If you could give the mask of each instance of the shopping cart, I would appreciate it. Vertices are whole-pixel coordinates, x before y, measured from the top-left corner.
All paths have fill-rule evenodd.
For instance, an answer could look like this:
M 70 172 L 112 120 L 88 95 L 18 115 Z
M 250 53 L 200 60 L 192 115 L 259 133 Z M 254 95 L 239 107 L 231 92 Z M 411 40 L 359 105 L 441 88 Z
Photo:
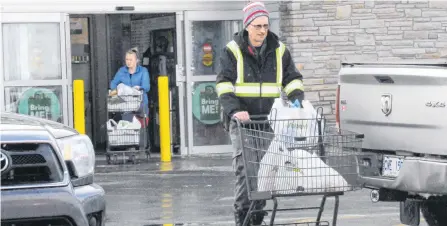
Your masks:
M 331 225 L 336 226 L 339 203 L 339 197 L 346 192 L 361 189 L 361 185 L 358 181 L 358 159 L 364 135 L 342 130 L 326 125 L 326 120 L 322 117 L 294 120 L 276 120 L 274 116 L 269 119 L 265 118 L 243 122 L 236 120 L 239 130 L 243 162 L 245 167 L 246 183 L 250 205 L 247 216 L 243 224 L 244 226 L 248 224 L 253 214 L 263 214 L 271 212 L 270 225 L 305 225 L 330 226 L 329 221 L 322 221 L 322 216 L 327 197 L 335 197 L 335 203 Z M 323 195 L 320 206 L 278 209 L 278 197 L 307 196 L 310 195 Z M 299 210 L 319 210 L 316 219 L 309 222 L 298 222 L 283 224 L 274 224 L 277 211 L 297 211 Z M 255 208 L 260 202 L 273 201 L 273 210 L 260 210 Z M 317 108 L 317 115 L 322 115 L 322 108 Z
M 143 153 L 146 155 L 146 159 L 150 159 L 150 148 L 148 147 L 148 130 L 147 132 L 148 119 L 147 115 L 143 113 L 141 108 L 144 92 L 140 92 L 139 94 L 131 95 L 109 95 L 107 99 L 107 110 L 108 114 L 107 123 L 107 137 L 106 158 L 108 164 L 118 163 L 118 157 L 122 157 L 123 164 L 129 161 L 134 164 L 137 163 Z M 120 120 L 113 120 L 117 118 Z

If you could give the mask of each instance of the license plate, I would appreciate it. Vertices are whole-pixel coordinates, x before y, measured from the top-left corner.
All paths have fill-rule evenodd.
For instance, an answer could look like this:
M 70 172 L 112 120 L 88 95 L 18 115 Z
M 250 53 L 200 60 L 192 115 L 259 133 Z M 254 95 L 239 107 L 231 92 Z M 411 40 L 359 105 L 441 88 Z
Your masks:
M 384 156 L 383 163 L 383 165 L 382 176 L 387 177 L 397 177 L 402 166 L 404 161 L 404 158 L 399 156 Z

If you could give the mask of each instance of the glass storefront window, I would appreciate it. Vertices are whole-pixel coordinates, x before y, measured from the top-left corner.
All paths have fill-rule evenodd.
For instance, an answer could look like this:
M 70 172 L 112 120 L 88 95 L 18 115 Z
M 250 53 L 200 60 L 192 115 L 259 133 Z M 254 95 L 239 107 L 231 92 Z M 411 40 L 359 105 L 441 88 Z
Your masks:
M 234 34 L 242 29 L 242 21 L 193 21 L 192 24 L 193 46 L 193 54 L 194 76 L 215 75 L 220 71 L 220 58 L 224 47 L 228 42 L 232 40 Z
M 27 80 L 39 80 L 62 79 L 61 69 L 60 28 L 59 23 L 17 23 L 13 24 L 3 24 L 3 41 L 4 81 Z
M 215 77 L 221 69 L 220 60 L 223 50 L 226 44 L 233 39 L 234 34 L 242 30 L 243 24 L 241 20 L 225 20 L 223 21 L 192 21 L 192 59 L 194 83 L 192 87 L 193 133 L 193 146 L 231 145 L 231 141 L 228 133 L 223 130 L 220 120 L 220 116 L 221 112 L 219 100 L 215 88 Z M 210 76 L 208 81 L 194 81 L 199 76 Z
M 220 114 L 221 112 L 219 100 L 215 88 L 215 82 L 196 82 L 193 87 L 192 105 L 193 113 L 193 119 L 194 143 L 193 141 L 194 146 L 223 145 L 232 144 L 228 135 L 229 134 L 224 131 L 220 122 Z
M 63 123 L 63 119 L 62 86 L 48 86 L 46 87 L 5 87 L 4 95 L 5 99 L 6 111 L 11 112 L 34 116 L 59 122 Z

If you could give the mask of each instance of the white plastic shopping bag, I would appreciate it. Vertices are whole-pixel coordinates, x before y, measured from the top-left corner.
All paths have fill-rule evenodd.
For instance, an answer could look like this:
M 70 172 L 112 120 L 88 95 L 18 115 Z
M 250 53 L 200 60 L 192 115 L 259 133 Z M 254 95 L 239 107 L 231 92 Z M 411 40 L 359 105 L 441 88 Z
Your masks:
M 135 111 L 139 110 L 142 103 L 142 97 L 141 95 L 143 92 L 132 87 L 126 85 L 122 83 L 121 83 L 117 86 L 117 90 L 116 94 L 111 94 L 112 92 L 113 91 L 109 90 L 109 94 L 110 98 L 108 100 L 108 110 L 119 111 Z
M 132 122 L 125 120 L 121 120 L 117 123 L 115 120 L 111 119 L 110 118 L 107 122 L 107 131 L 110 145 L 114 145 L 133 144 L 138 144 L 139 142 L 139 131 L 141 127 L 141 125 L 137 118 L 134 116 Z
M 141 128 L 141 124 L 135 116 L 133 116 L 132 121 L 132 122 L 125 120 L 121 120 L 117 123 L 116 128 L 116 129 L 127 130 L 137 130 Z
M 302 101 L 303 108 L 297 108 L 291 107 L 290 102 L 284 102 L 284 100 L 280 98 L 276 98 L 275 100 L 268 118 L 274 131 L 275 135 L 285 135 L 291 137 L 298 138 L 302 138 L 306 137 L 306 140 L 301 142 L 308 143 L 315 143 L 319 137 L 318 123 L 317 119 L 320 118 L 312 104 L 307 100 Z M 323 134 L 324 128 L 324 122 L 325 121 L 321 120 L 321 130 Z
M 311 153 L 305 150 L 298 149 L 292 150 L 288 150 L 279 142 L 274 141 L 261 161 L 258 176 L 258 191 L 274 191 L 280 194 L 287 194 L 299 192 L 310 192 L 310 193 L 331 191 L 335 189 L 339 189 L 348 185 L 347 181 L 335 170 L 323 162 L 315 153 Z
M 282 161 L 282 154 L 280 150 L 283 150 L 283 147 L 281 147 L 279 142 L 275 138 L 271 143 L 267 151 L 261 160 L 258 172 L 258 182 L 257 180 L 258 187 L 258 191 L 271 191 L 275 190 L 276 176 Z
M 119 96 L 126 95 L 137 95 L 141 92 L 137 90 L 132 87 L 128 86 L 122 83 L 120 83 L 117 87 L 117 91 Z
M 285 102 L 280 98 L 276 98 L 269 117 L 275 136 L 261 162 L 258 174 L 258 191 L 274 191 L 278 193 L 285 194 L 297 192 L 322 192 L 347 185 L 346 181 L 337 171 L 325 164 L 317 154 L 309 152 L 302 148 L 318 144 L 319 129 L 317 120 L 321 120 L 321 131 L 323 136 L 324 126 L 324 122 L 320 117 L 310 102 L 306 100 L 302 102 L 303 108 L 292 108 L 289 103 Z M 297 140 L 293 138 L 306 138 Z
M 288 151 L 283 157 L 283 167 L 279 167 L 276 177 L 275 184 L 276 185 L 275 190 L 281 193 L 304 192 L 309 192 L 313 193 L 318 192 L 326 192 L 336 188 L 339 189 L 347 185 L 346 180 L 335 170 L 323 162 L 319 156 L 312 152 L 312 154 L 305 150 L 298 149 L 296 150 Z
M 142 126 L 140 121 L 135 117 L 137 116 L 133 116 L 133 118 L 131 128 L 134 129 L 141 129 Z
M 115 120 L 111 119 L 109 119 L 106 124 L 107 124 L 107 130 L 110 130 L 111 131 L 116 129 L 117 124 Z

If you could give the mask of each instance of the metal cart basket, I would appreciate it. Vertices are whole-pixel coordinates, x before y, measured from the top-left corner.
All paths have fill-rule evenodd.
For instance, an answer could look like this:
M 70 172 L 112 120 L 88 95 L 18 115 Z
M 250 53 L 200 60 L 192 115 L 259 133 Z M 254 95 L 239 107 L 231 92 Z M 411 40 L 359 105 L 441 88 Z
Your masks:
M 122 95 L 108 96 L 107 103 L 108 115 L 107 124 L 108 122 L 107 135 L 107 143 L 106 156 L 108 164 L 117 163 L 119 155 L 123 157 L 123 163 L 127 162 L 126 159 L 127 156 L 129 161 L 135 164 L 143 152 L 146 154 L 146 159 L 150 158 L 150 150 L 147 146 L 148 142 L 147 119 L 147 115 L 141 112 L 142 103 L 144 92 L 141 92 L 137 95 Z M 141 126 L 137 128 L 131 121 L 137 115 L 142 120 L 139 120 Z M 122 118 L 121 122 L 117 122 L 110 119 L 117 115 L 118 115 Z M 127 113 L 131 120 L 123 120 Z
M 335 205 L 332 220 L 332 225 L 336 226 L 339 202 L 339 196 L 346 192 L 361 189 L 361 185 L 358 181 L 358 159 L 364 135 L 327 126 L 323 117 L 308 119 L 286 120 L 253 120 L 246 122 L 237 121 L 242 148 L 242 152 L 248 197 L 251 203 L 248 213 L 243 225 L 248 225 L 253 214 L 264 214 L 271 211 L 270 225 L 307 225 L 330 226 L 328 221 L 321 221 L 322 214 L 327 197 L 335 197 Z M 281 224 L 274 224 L 275 216 L 278 211 L 309 210 L 319 210 L 315 221 L 308 222 Z M 282 209 L 278 209 L 278 202 L 277 198 L 295 196 L 307 196 L 309 195 L 323 195 L 322 201 L 319 206 Z M 268 200 L 273 200 L 273 210 L 262 210 L 258 209 L 259 204 Z M 276 127 L 282 127 L 283 134 L 274 133 Z M 322 109 L 318 108 L 316 113 L 321 116 Z M 310 134 L 306 131 L 315 131 Z

